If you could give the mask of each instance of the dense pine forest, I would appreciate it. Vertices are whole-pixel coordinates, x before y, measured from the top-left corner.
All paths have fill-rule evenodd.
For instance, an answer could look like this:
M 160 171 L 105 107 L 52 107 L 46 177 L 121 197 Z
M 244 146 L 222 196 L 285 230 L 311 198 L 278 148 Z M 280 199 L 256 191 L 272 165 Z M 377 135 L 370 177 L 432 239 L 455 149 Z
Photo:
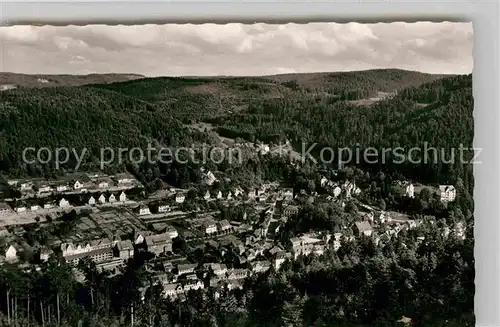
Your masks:
M 88 150 L 83 170 L 98 167 L 99 149 L 105 147 L 120 148 L 145 147 L 149 143 L 165 146 L 187 146 L 196 142 L 213 143 L 210 134 L 188 128 L 188 124 L 195 122 L 208 122 L 215 126 L 218 134 L 226 137 L 278 143 L 289 139 L 299 152 L 303 145 L 317 144 L 316 152 L 324 147 L 361 149 L 372 147 L 377 149 L 401 147 L 407 150 L 425 145 L 439 149 L 437 161 L 419 165 L 411 164 L 391 164 L 390 157 L 384 164 L 384 169 L 401 173 L 408 177 L 438 183 L 454 183 L 459 177 L 472 190 L 472 167 L 460 163 L 458 151 L 460 144 L 471 148 L 473 134 L 472 101 L 472 76 L 449 76 L 431 75 L 399 70 L 372 70 L 359 72 L 322 74 L 287 75 L 253 78 L 148 78 L 116 83 L 68 87 L 22 88 L 0 92 L 0 170 L 13 176 L 54 174 L 52 163 L 27 165 L 22 162 L 22 150 L 27 147 L 67 147 Z M 368 105 L 358 103 L 381 92 L 390 94 Z M 70 170 L 76 165 L 71 159 L 64 168 Z M 366 168 L 377 171 L 382 168 L 380 163 Z M 454 150 L 456 163 L 448 163 Z M 358 162 L 363 168 L 368 163 Z

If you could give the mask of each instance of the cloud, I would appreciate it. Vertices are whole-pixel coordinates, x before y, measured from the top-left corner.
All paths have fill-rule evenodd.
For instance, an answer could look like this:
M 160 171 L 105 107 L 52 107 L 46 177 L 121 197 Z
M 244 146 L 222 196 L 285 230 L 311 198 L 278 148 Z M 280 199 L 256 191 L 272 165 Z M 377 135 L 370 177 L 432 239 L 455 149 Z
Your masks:
M 472 23 L 442 23 L 420 22 L 416 23 L 341 24 L 329 23 L 292 24 L 275 25 L 263 24 L 244 25 L 236 23 L 223 25 L 211 24 L 182 24 L 119 26 L 96 25 L 56 27 L 52 26 L 20 26 L 0 27 L 0 70 L 27 73 L 51 73 L 78 74 L 90 72 L 103 73 L 113 72 L 138 73 L 151 76 L 169 75 L 262 75 L 289 72 L 343 71 L 376 68 L 400 68 L 435 73 L 470 73 L 472 69 Z

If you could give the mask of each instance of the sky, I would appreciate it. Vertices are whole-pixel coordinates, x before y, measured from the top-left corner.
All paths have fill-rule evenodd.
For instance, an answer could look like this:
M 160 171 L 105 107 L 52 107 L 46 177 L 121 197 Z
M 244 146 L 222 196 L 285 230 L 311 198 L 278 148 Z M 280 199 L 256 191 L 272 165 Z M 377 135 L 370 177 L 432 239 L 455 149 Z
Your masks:
M 207 24 L 125 25 L 47 26 L 38 27 L 26 25 L 0 27 L 0 71 L 33 74 L 135 73 L 149 76 L 166 76 L 265 75 L 292 73 L 347 71 L 380 68 L 396 68 L 431 73 L 454 74 L 468 74 L 472 72 L 472 23 L 430 22 L 406 23 L 393 23 L 363 24 L 353 23 L 343 24 L 327 23 L 292 24 L 273 25 L 269 24 Z

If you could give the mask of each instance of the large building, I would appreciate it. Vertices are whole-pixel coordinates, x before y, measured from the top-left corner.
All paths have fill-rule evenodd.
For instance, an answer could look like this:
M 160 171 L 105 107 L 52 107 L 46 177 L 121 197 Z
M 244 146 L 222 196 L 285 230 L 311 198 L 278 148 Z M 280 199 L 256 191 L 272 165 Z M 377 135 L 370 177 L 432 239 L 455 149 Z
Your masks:
M 103 239 L 98 239 L 87 242 L 77 244 L 71 243 L 63 243 L 60 248 L 63 256 L 67 263 L 76 264 L 83 258 L 88 258 L 96 263 L 99 263 L 111 260 L 114 256 L 113 249 L 113 243 L 109 239 L 105 238 Z

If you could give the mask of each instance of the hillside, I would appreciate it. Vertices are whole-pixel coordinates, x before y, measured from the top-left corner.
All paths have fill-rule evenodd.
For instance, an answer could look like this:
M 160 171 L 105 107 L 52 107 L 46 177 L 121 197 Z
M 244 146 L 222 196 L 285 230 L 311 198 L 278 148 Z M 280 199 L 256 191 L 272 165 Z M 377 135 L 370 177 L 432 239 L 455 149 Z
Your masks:
M 88 84 L 95 84 L 121 82 L 143 78 L 144 76 L 136 74 L 100 74 L 78 75 L 35 75 L 12 73 L 4 72 L 0 72 L 0 90 L 14 88 L 39 88 L 46 87 L 69 86 L 78 86 Z
M 434 75 L 394 69 L 381 69 L 355 72 L 290 74 L 256 77 L 170 77 L 148 78 L 120 83 L 92 86 L 114 91 L 137 97 L 143 100 L 172 108 L 174 115 L 184 120 L 205 118 L 214 114 L 237 111 L 247 109 L 250 103 L 255 100 L 270 99 L 281 99 L 287 97 L 302 96 L 336 97 L 347 100 L 356 100 L 376 96 L 378 92 L 393 92 L 408 87 L 417 86 L 443 77 L 443 75 Z
M 26 167 L 21 164 L 22 149 L 26 147 L 55 147 L 89 148 L 88 163 L 95 163 L 101 147 L 125 147 L 144 146 L 148 143 L 174 145 L 187 145 L 193 142 L 212 142 L 215 131 L 222 137 L 233 139 L 238 137 L 252 141 L 278 142 L 288 139 L 300 150 L 302 142 L 337 147 L 354 146 L 358 143 L 361 147 L 420 146 L 425 141 L 448 150 L 460 143 L 471 144 L 473 134 L 472 109 L 472 76 L 449 76 L 431 75 L 399 70 L 372 70 L 357 72 L 283 75 L 256 77 L 172 78 L 168 77 L 146 78 L 116 83 L 42 88 L 22 88 L 0 92 L 0 170 L 12 174 L 39 174 L 50 171 L 50 167 Z M 409 171 L 424 178 L 439 175 L 443 182 L 453 180 L 463 173 L 462 168 L 439 165 Z M 357 106 L 356 101 L 375 96 L 383 92 L 392 96 L 378 99 L 365 107 Z M 209 123 L 214 128 L 211 133 L 186 127 L 197 122 Z M 392 167 L 398 171 L 406 171 L 407 167 Z

